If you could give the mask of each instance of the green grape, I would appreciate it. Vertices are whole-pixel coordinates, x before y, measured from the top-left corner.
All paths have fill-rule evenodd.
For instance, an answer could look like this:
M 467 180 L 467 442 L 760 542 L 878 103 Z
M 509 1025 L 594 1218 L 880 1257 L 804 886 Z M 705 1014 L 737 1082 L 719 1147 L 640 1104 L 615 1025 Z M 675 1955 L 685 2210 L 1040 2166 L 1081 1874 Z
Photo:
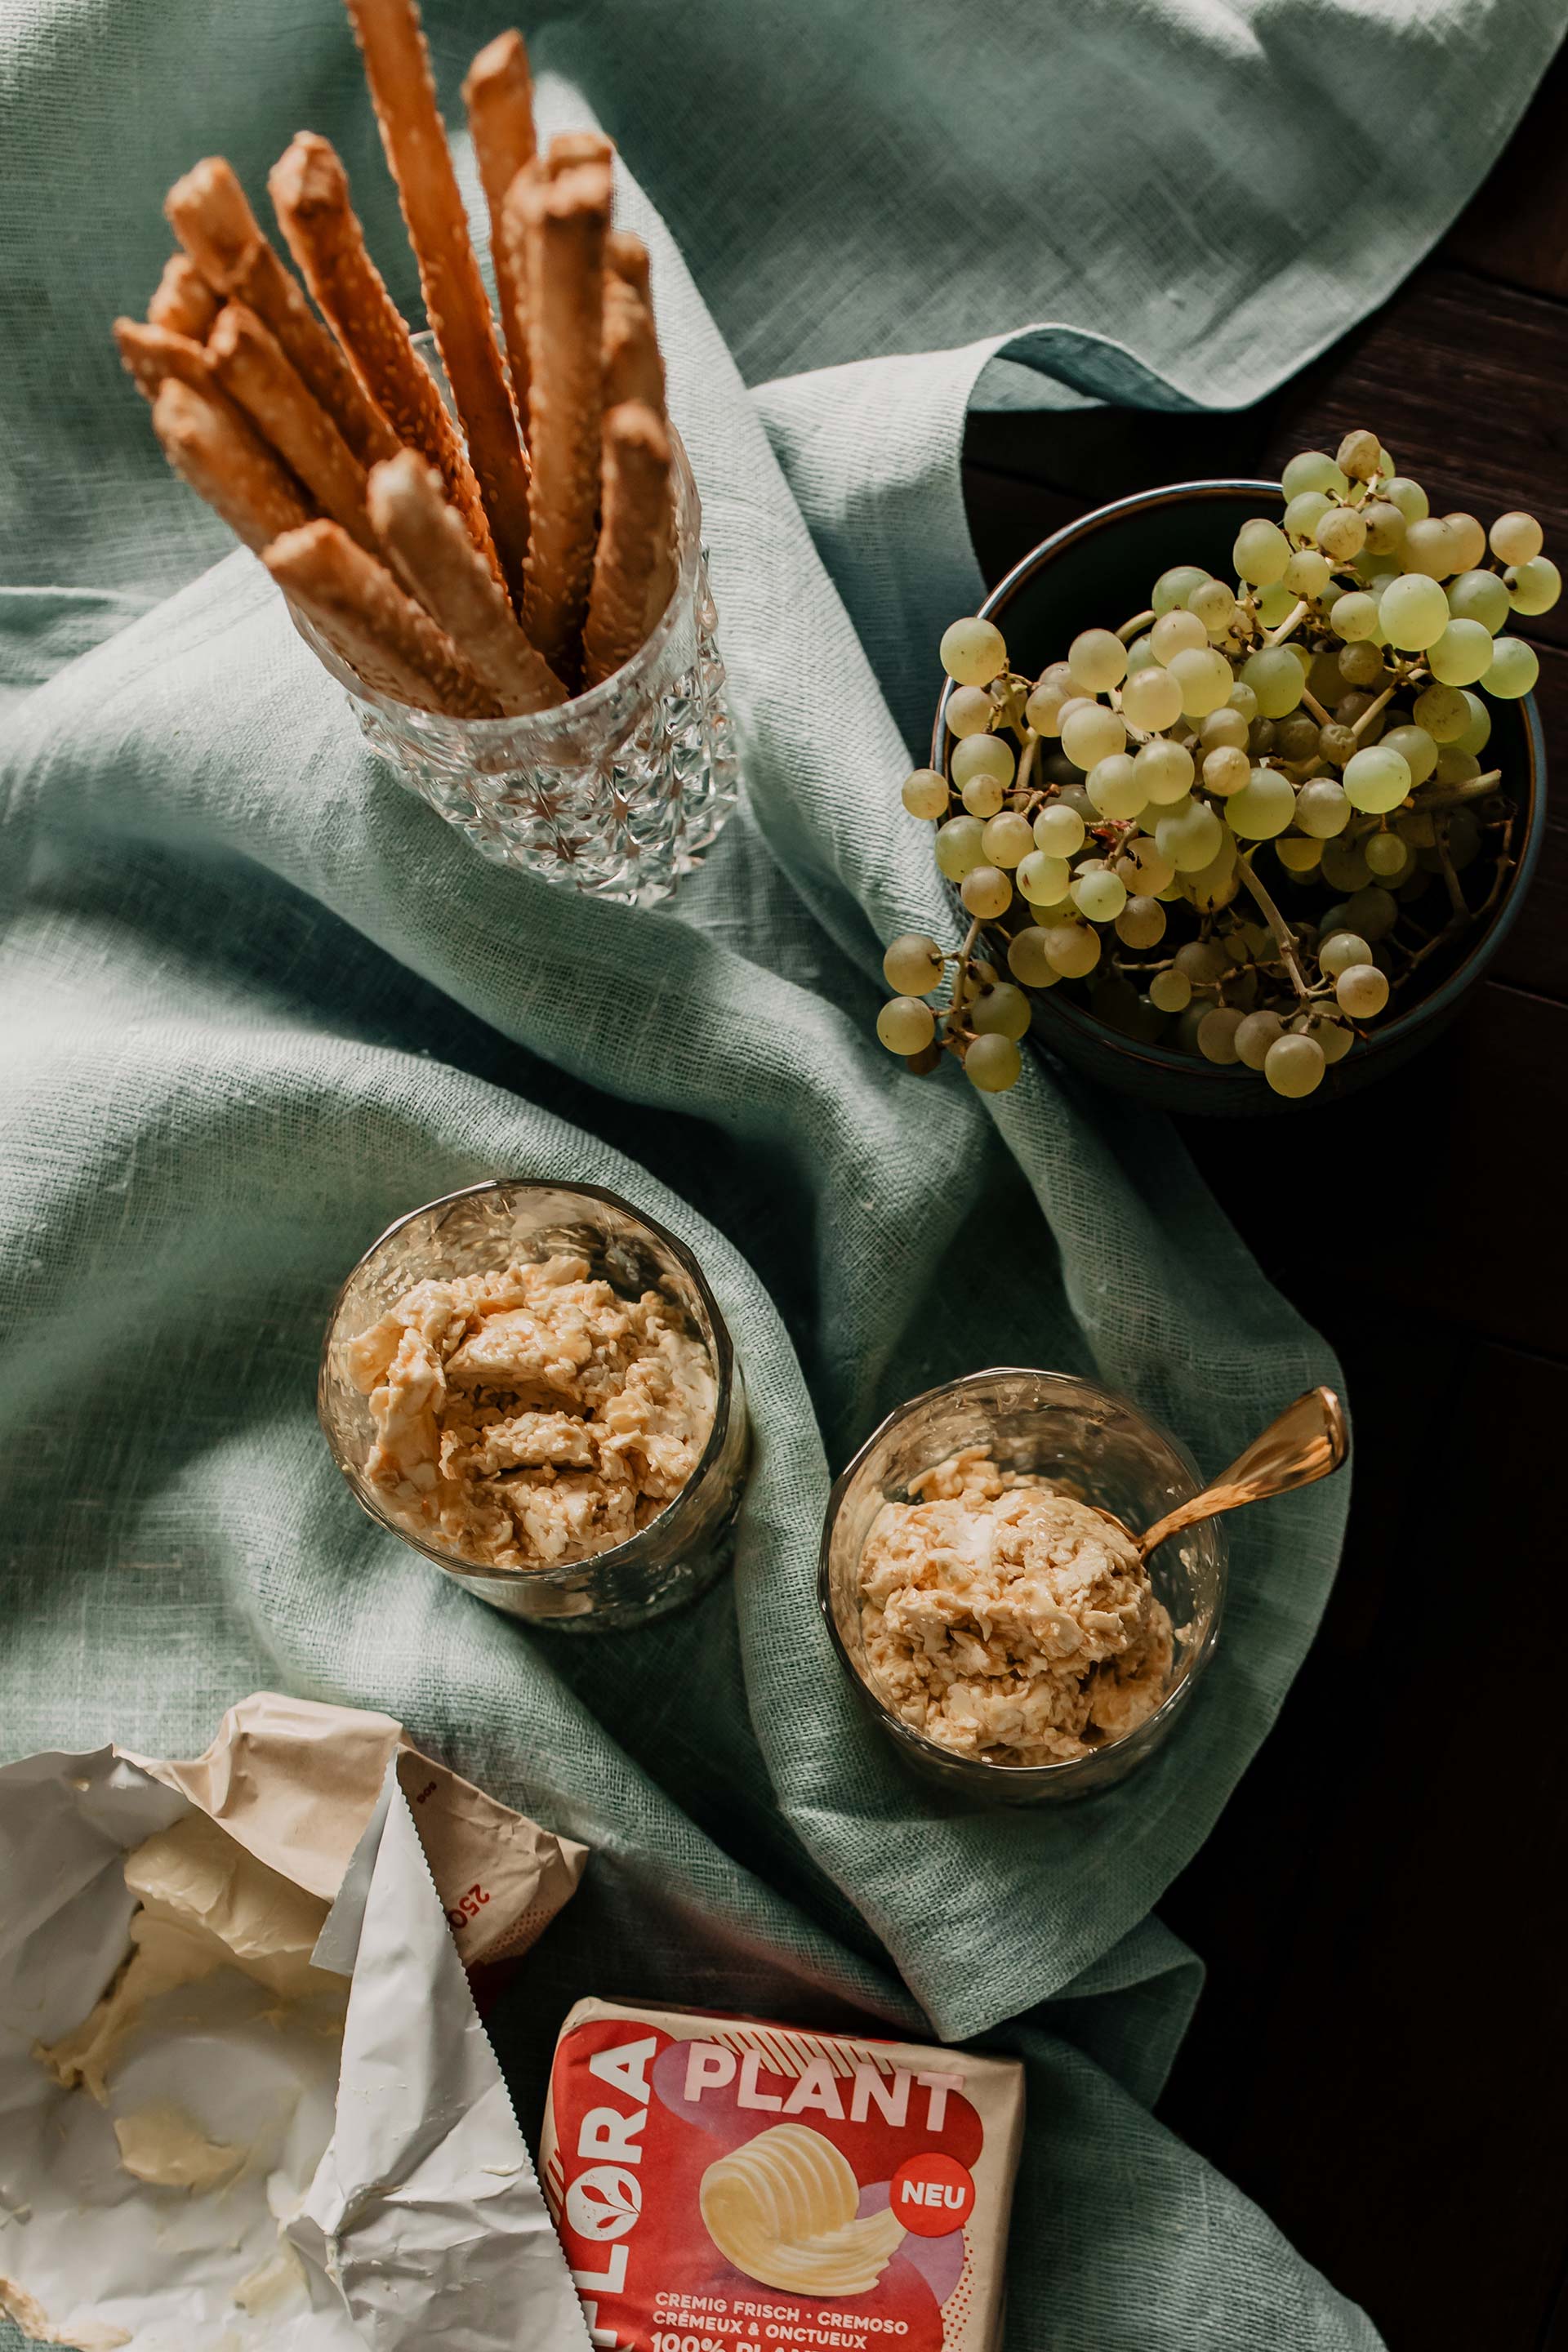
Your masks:
M 1148 801 L 1159 807 L 1173 804 L 1189 793 L 1196 770 L 1192 755 L 1183 745 L 1163 739 L 1145 743 L 1135 755 L 1135 767 Z
M 1202 622 L 1208 635 L 1212 638 L 1223 636 L 1232 625 L 1237 609 L 1236 597 L 1230 589 L 1220 581 L 1205 581 L 1193 590 L 1186 600 L 1187 608 Z
M 938 772 L 925 768 L 913 771 L 904 781 L 900 795 L 904 807 L 913 817 L 934 820 L 946 813 L 950 796 L 947 779 Z
M 1321 939 L 1318 952 L 1319 965 L 1325 976 L 1336 979 L 1342 971 L 1371 961 L 1371 948 L 1366 940 L 1349 930 L 1331 930 Z
M 1314 536 L 1318 546 L 1333 563 L 1347 563 L 1361 552 L 1366 538 L 1366 524 L 1359 510 L 1346 507 L 1330 508 L 1318 521 Z
M 1237 1057 L 1248 1068 L 1262 1071 L 1268 1049 L 1283 1033 L 1283 1024 L 1279 1013 L 1270 1010 L 1258 1010 L 1247 1014 L 1237 1023 L 1233 1040 Z
M 1006 646 L 1001 633 L 991 622 L 976 617 L 964 617 L 952 623 L 942 636 L 939 651 L 942 665 L 949 677 L 961 686 L 985 687 L 1007 667 Z
M 1268 1048 L 1263 1065 L 1266 1080 L 1272 1090 L 1288 1098 L 1300 1099 L 1313 1092 L 1322 1079 L 1326 1060 L 1321 1045 L 1312 1036 L 1289 1032 L 1277 1039 Z
M 1087 693 L 1100 694 L 1120 684 L 1127 670 L 1127 648 L 1114 634 L 1103 628 L 1092 628 L 1081 633 L 1069 646 L 1068 664 L 1072 677 Z
M 1115 873 L 1101 866 L 1081 867 L 1071 883 L 1069 894 L 1073 902 L 1086 919 L 1098 923 L 1113 921 L 1121 912 L 1127 901 L 1126 887 Z
M 1413 855 L 1406 842 L 1397 833 L 1379 832 L 1369 836 L 1363 845 L 1363 856 L 1372 876 L 1384 882 L 1395 882 L 1403 878 L 1413 864 Z
M 1038 927 L 1029 926 L 1016 932 L 1010 940 L 1007 951 L 1008 967 L 1016 981 L 1028 987 L 1042 988 L 1054 986 L 1061 976 L 1047 956 L 1046 932 Z
M 1245 749 L 1247 738 L 1248 723 L 1245 717 L 1228 702 L 1220 709 L 1207 715 L 1201 723 L 1199 733 L 1201 747 L 1205 753 L 1222 748 Z
M 1352 428 L 1342 438 L 1337 452 L 1337 461 L 1342 472 L 1352 480 L 1372 480 L 1379 471 L 1382 451 L 1377 436 L 1367 428 Z
M 1182 688 L 1163 665 L 1158 663 L 1130 677 L 1122 691 L 1121 705 L 1124 719 L 1144 732 L 1156 732 L 1174 723 L 1182 714 Z
M 1359 844 L 1344 834 L 1324 842 L 1321 855 L 1321 870 L 1326 885 L 1338 892 L 1349 893 L 1365 886 L 1371 880 L 1371 874 Z
M 1251 764 L 1245 751 L 1226 743 L 1207 753 L 1203 761 L 1203 781 L 1205 790 L 1223 797 L 1236 793 L 1246 786 L 1251 775 Z
M 1392 455 L 1384 446 L 1380 446 L 1378 456 L 1378 476 L 1385 481 L 1394 477 L 1396 471 L 1395 462 Z
M 1379 616 L 1392 644 L 1404 650 L 1422 650 L 1431 646 L 1443 635 L 1450 621 L 1447 597 L 1437 579 L 1412 571 L 1391 581 L 1380 598 Z
M 1374 697 L 1369 692 L 1358 690 L 1346 695 L 1335 708 L 1335 722 L 1352 730 L 1359 730 L 1357 742 L 1374 742 L 1384 726 L 1384 715 L 1382 710 L 1373 717 Z
M 973 867 L 964 878 L 961 887 L 962 902 L 971 915 L 986 921 L 998 919 L 1012 903 L 1013 885 L 1008 874 L 994 865 L 982 863 Z
M 1297 601 L 1286 587 L 1282 579 L 1258 591 L 1255 601 L 1258 619 L 1267 628 L 1273 628 L 1282 623 L 1294 609 Z M 1290 644 L 1287 648 L 1294 658 L 1298 648 Z
M 1353 808 L 1371 814 L 1382 814 L 1394 807 L 1408 796 L 1412 787 L 1411 768 L 1400 753 L 1381 743 L 1360 750 L 1347 763 L 1343 774 L 1343 789 Z
M 946 706 L 946 723 L 950 733 L 960 739 L 981 734 L 988 730 L 994 713 L 994 706 L 988 692 L 984 688 L 971 687 L 957 687 L 949 695 Z
M 1385 483 L 1384 496 L 1399 509 L 1408 525 L 1426 519 L 1429 513 L 1429 505 L 1426 493 L 1420 485 L 1409 478 L 1395 476 Z
M 1274 844 L 1276 854 L 1288 872 L 1300 877 L 1314 872 L 1321 864 L 1322 844 L 1319 839 L 1311 836 L 1301 837 L 1293 835 L 1278 837 Z
M 1233 836 L 1222 827 L 1219 852 L 1205 866 L 1180 876 L 1182 894 L 1201 912 L 1215 913 L 1234 900 L 1241 886 L 1236 868 L 1237 852 Z
M 1088 702 L 1063 713 L 1061 745 L 1067 756 L 1081 771 L 1090 770 L 1101 760 L 1125 749 L 1127 738 L 1124 721 L 1116 712 L 1096 702 Z
M 1425 576 L 1439 581 L 1463 567 L 1458 562 L 1458 545 L 1445 520 L 1431 517 L 1408 524 L 1402 553 L 1405 576 Z
M 1066 978 L 1082 978 L 1094 968 L 1100 957 L 1100 933 L 1084 922 L 1060 920 L 1046 928 L 1047 952 L 1058 973 Z
M 1396 556 L 1403 542 L 1406 528 L 1405 519 L 1397 506 L 1385 499 L 1370 500 L 1362 510 L 1366 529 L 1365 547 L 1368 553 L 1374 556 Z
M 963 785 L 961 796 L 965 811 L 984 821 L 994 817 L 1003 805 L 1005 795 L 1002 784 L 990 773 L 980 773 Z
M 1276 748 L 1279 758 L 1288 763 L 1299 763 L 1314 758 L 1319 751 L 1320 724 L 1313 719 L 1302 713 L 1293 715 L 1279 724 Z
M 902 1056 L 918 1054 L 932 1041 L 936 1022 L 931 1007 L 913 996 L 897 996 L 883 1005 L 877 1018 L 877 1037 L 890 1053 Z
M 1401 723 L 1385 730 L 1377 748 L 1385 751 L 1394 751 L 1404 759 L 1409 771 L 1413 787 L 1419 786 L 1430 777 L 1436 764 L 1438 748 L 1436 740 L 1425 728 L 1410 723 Z
M 1223 948 L 1215 940 L 1185 941 L 1176 951 L 1173 960 L 1173 968 L 1184 975 L 1194 987 L 1213 987 L 1226 975 L 1230 968 L 1229 960 Z
M 1312 656 L 1307 675 L 1307 686 L 1310 692 L 1320 702 L 1333 703 L 1343 690 L 1344 680 L 1338 666 L 1339 646 L 1331 645 L 1321 648 Z
M 1471 722 L 1468 698 L 1455 688 L 1437 683 L 1426 688 L 1417 698 L 1413 711 L 1414 719 L 1439 746 L 1457 740 Z
M 1436 839 L 1435 822 L 1430 813 L 1419 809 L 1403 813 L 1394 820 L 1398 835 L 1411 849 L 1434 847 Z
M 1171 885 L 1174 875 L 1173 864 L 1163 854 L 1153 837 L 1141 833 L 1126 847 L 1118 861 L 1118 869 L 1131 894 L 1155 895 Z
M 1086 827 L 1093 822 L 1096 813 L 1084 787 L 1084 777 L 1081 772 L 1074 773 L 1069 770 L 1070 781 L 1065 782 L 1058 797 L 1060 804 L 1076 810 L 1085 823 Z
M 1557 566 L 1544 556 L 1539 556 L 1510 569 L 1508 584 L 1508 594 L 1513 610 L 1527 617 L 1539 615 L 1552 608 L 1559 601 L 1562 586 L 1561 575 Z
M 1345 642 L 1347 650 L 1352 645 L 1372 639 L 1379 625 L 1379 606 L 1376 599 L 1363 591 L 1352 591 L 1337 599 L 1331 608 L 1331 618 L 1332 628 Z M 1341 663 L 1342 674 L 1346 674 L 1342 657 Z
M 1138 815 L 1146 804 L 1147 795 L 1133 757 L 1124 751 L 1099 762 L 1089 773 L 1086 788 L 1096 809 L 1108 819 L 1123 820 Z
M 1319 730 L 1317 750 L 1320 757 L 1341 769 L 1358 747 L 1358 740 L 1350 729 L 1342 725 L 1336 720 L 1331 720 Z
M 960 883 L 983 861 L 982 844 L 984 826 L 978 819 L 967 814 L 952 818 L 940 827 L 935 841 L 935 857 L 939 869 L 948 880 Z
M 1258 517 L 1244 523 L 1235 543 L 1233 558 L 1237 575 L 1254 586 L 1265 588 L 1281 581 L 1291 552 L 1289 543 L 1277 524 Z
M 1125 945 L 1135 950 L 1146 950 L 1158 944 L 1163 937 L 1167 925 L 1163 908 L 1155 898 L 1149 896 L 1134 896 L 1127 898 L 1122 909 L 1115 918 L 1116 933 Z
M 1176 681 L 1182 693 L 1183 711 L 1189 719 L 1201 719 L 1225 707 L 1235 677 L 1226 656 L 1205 644 L 1202 648 L 1185 647 L 1174 654 L 1167 664 L 1167 675 Z
M 1500 636 L 1493 641 L 1493 657 L 1483 680 L 1488 693 L 1495 698 L 1515 700 L 1530 693 L 1538 680 L 1540 665 L 1536 651 L 1526 641 L 1511 636 Z
M 1016 771 L 1016 757 L 1009 744 L 994 734 L 966 736 L 953 746 L 950 762 L 953 783 L 961 790 L 973 780 L 984 775 L 1005 789 L 1012 784 Z
M 1038 735 L 1052 739 L 1059 733 L 1061 715 L 1066 703 L 1072 698 L 1070 688 L 1061 681 L 1042 679 L 1031 691 L 1025 705 L 1025 714 L 1028 724 Z
M 1310 489 L 1299 492 L 1289 500 L 1282 518 L 1282 530 L 1295 547 L 1312 541 L 1318 522 L 1335 508 L 1333 499 L 1321 490 Z
M 983 855 L 992 865 L 1005 869 L 1016 867 L 1034 847 L 1034 835 L 1027 819 L 1018 812 L 1005 811 L 992 817 L 985 826 L 982 842 Z
M 1197 1027 L 1196 1041 L 1200 1054 L 1210 1062 L 1223 1066 L 1234 1064 L 1239 1057 L 1236 1039 L 1245 1015 L 1236 1008 L 1220 1006 L 1208 1011 Z
M 1494 641 L 1489 630 L 1479 619 L 1452 619 L 1440 636 L 1427 648 L 1427 664 L 1436 680 L 1458 688 L 1475 683 L 1484 676 L 1491 664 Z
M 1336 981 L 1335 996 L 1341 1010 L 1353 1020 L 1367 1020 L 1381 1012 L 1389 1001 L 1389 984 L 1386 977 L 1377 966 L 1369 961 L 1350 966 L 1342 971 Z
M 1457 872 L 1463 872 L 1479 854 L 1481 838 L 1479 821 L 1469 808 L 1460 807 L 1447 814 L 1445 828 L 1448 854 Z
M 1021 1072 L 1021 1058 L 1017 1045 L 1012 1039 L 996 1034 L 977 1035 L 963 1052 L 963 1072 L 976 1088 L 988 1093 L 1006 1091 L 1016 1084 Z
M 1034 820 L 1033 835 L 1037 847 L 1055 858 L 1064 859 L 1072 856 L 1082 846 L 1086 836 L 1085 823 L 1077 809 L 1058 801 L 1048 803 L 1039 810 Z
M 1479 622 L 1492 635 L 1506 624 L 1510 607 L 1509 593 L 1502 581 L 1492 572 L 1472 569 L 1462 572 L 1449 583 L 1447 593 L 1449 609 L 1454 617 Z
M 1148 992 L 1152 1003 L 1160 1012 L 1169 1014 L 1180 1013 L 1190 1004 L 1193 992 L 1191 981 L 1181 971 L 1173 969 L 1155 974 L 1151 981 Z
M 1178 874 L 1194 873 L 1208 866 L 1219 853 L 1224 828 L 1218 816 L 1204 803 L 1194 802 L 1185 811 L 1171 810 L 1161 815 L 1156 825 L 1156 844 L 1171 860 Z
M 1059 904 L 1067 898 L 1071 877 L 1070 869 L 1065 858 L 1037 849 L 1022 858 L 1016 871 L 1016 887 L 1025 899 L 1034 906 L 1052 906 Z
M 1167 570 L 1155 583 L 1151 601 L 1155 614 L 1161 617 L 1179 605 L 1184 605 L 1192 593 L 1211 576 L 1200 568 L 1189 565 L 1180 565 Z
M 1467 689 L 1464 698 L 1469 715 L 1469 722 L 1464 732 L 1453 740 L 1454 748 L 1464 753 L 1479 756 L 1489 740 L 1492 725 L 1491 712 L 1488 705 L 1480 697 Z
M 1021 1039 L 1030 1027 L 1031 1014 L 1028 1003 L 1019 988 L 1004 981 L 980 992 L 970 1007 L 970 1024 L 978 1034 L 998 1034 L 1016 1041 Z
M 1454 558 L 1452 569 L 1460 572 L 1472 570 L 1483 562 L 1487 552 L 1487 536 L 1478 519 L 1467 512 L 1455 511 L 1443 518 L 1444 527 L 1448 535 L 1448 543 Z
M 1541 552 L 1543 542 L 1542 530 L 1536 519 L 1525 512 L 1513 510 L 1498 518 L 1491 528 L 1489 541 L 1492 551 L 1501 562 L 1511 566 L 1533 561 Z
M 1380 885 L 1373 884 L 1355 890 L 1345 903 L 1347 927 L 1375 944 L 1388 934 L 1398 919 L 1398 905 L 1393 895 Z
M 1342 496 L 1349 488 L 1348 479 L 1331 457 L 1321 450 L 1306 450 L 1292 457 L 1282 471 L 1281 488 L 1288 501 L 1304 491 L 1313 490 L 1334 496 Z
M 938 943 L 928 936 L 911 933 L 897 936 L 885 950 L 882 969 L 887 982 L 899 996 L 916 997 L 926 995 L 940 983 L 944 967 L 943 956 Z
M 1250 656 L 1242 667 L 1242 679 L 1256 694 L 1260 714 L 1268 720 L 1279 719 L 1299 707 L 1304 683 L 1300 665 L 1285 647 L 1263 648 Z
M 1257 695 L 1251 687 L 1243 679 L 1237 678 L 1232 688 L 1227 707 L 1236 712 L 1249 725 L 1258 718 L 1259 712 Z
M 1350 1052 L 1354 1042 L 1352 1033 L 1340 1022 L 1327 1015 L 1314 1017 L 1309 1034 L 1319 1045 L 1327 1064 L 1332 1066 Z
M 1168 666 L 1174 656 L 1184 649 L 1207 649 L 1208 635 L 1203 622 L 1184 605 L 1169 612 L 1155 621 L 1151 634 L 1153 649 L 1159 660 Z
M 1289 779 L 1276 770 L 1261 766 L 1253 768 L 1247 786 L 1230 797 L 1226 805 L 1226 818 L 1234 835 L 1247 840 L 1268 840 L 1284 832 L 1295 818 L 1297 793 Z
M 1131 641 L 1128 649 L 1128 674 L 1130 677 L 1152 666 L 1159 666 L 1149 633 L 1144 632 Z
M 1284 575 L 1282 584 L 1295 597 L 1316 601 L 1321 599 L 1331 584 L 1332 574 L 1328 558 L 1315 548 L 1304 548 L 1293 555 Z
M 1453 743 L 1443 747 L 1438 758 L 1435 773 L 1436 782 L 1442 786 L 1450 786 L 1469 782 L 1480 773 L 1479 760 L 1476 755 L 1465 750 L 1460 743 Z

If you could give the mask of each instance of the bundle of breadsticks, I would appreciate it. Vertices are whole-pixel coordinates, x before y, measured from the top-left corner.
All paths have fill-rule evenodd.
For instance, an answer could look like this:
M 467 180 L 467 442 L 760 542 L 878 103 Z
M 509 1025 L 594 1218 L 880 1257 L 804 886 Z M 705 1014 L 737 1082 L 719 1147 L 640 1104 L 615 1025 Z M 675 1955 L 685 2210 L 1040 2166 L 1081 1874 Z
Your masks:
M 279 229 L 317 308 L 266 237 L 232 169 L 220 157 L 203 160 L 171 189 L 165 208 L 178 244 L 142 320 L 117 319 L 113 332 L 171 464 L 262 560 L 290 602 L 367 688 L 425 709 L 471 719 L 521 715 L 556 706 L 609 677 L 636 654 L 668 605 L 675 583 L 674 485 L 663 376 L 643 244 L 611 228 L 611 144 L 597 133 L 566 133 L 538 152 L 526 48 L 515 30 L 502 34 L 476 57 L 463 89 L 489 218 L 501 329 L 499 338 L 467 225 L 415 0 L 347 0 L 452 403 L 449 409 L 367 249 L 341 160 L 325 138 L 300 132 L 268 175 Z

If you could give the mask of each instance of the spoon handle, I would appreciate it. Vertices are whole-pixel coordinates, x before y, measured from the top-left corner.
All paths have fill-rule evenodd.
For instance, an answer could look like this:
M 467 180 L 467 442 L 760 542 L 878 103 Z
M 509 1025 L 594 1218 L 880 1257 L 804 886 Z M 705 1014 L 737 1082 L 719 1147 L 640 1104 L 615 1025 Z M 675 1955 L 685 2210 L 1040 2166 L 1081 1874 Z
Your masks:
M 1212 1517 L 1317 1481 L 1340 1468 L 1349 1454 L 1349 1436 L 1342 1407 L 1335 1391 L 1320 1385 L 1295 1400 L 1241 1454 L 1224 1474 L 1198 1494 L 1173 1508 L 1138 1539 L 1141 1556 L 1146 1557 L 1170 1536 Z

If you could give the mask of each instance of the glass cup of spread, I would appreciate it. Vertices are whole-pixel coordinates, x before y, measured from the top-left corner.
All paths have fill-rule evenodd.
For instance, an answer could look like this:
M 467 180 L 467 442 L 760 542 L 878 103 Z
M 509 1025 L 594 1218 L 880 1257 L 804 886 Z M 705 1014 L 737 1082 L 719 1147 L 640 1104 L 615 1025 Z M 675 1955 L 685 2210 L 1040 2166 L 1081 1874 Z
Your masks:
M 697 1259 L 683 1243 L 607 1189 L 500 1179 L 466 1188 L 405 1214 L 373 1244 L 349 1275 L 328 1318 L 318 1381 L 318 1414 L 330 1448 L 355 1498 L 369 1516 L 494 1608 L 565 1631 L 610 1630 L 643 1622 L 694 1600 L 730 1567 L 750 1444 L 742 1376 L 724 1319 Z M 444 1502 L 436 1467 L 423 1464 L 406 1479 L 386 1465 L 386 1413 L 395 1370 L 366 1371 L 375 1332 L 412 1288 L 562 1259 L 585 1260 L 587 1282 L 608 1284 L 619 1304 L 637 1313 L 652 1295 L 655 1333 L 668 1333 L 679 1360 L 711 1374 L 712 1413 L 705 1442 L 692 1435 L 693 1465 L 683 1484 L 633 1531 L 588 1552 L 501 1566 Z M 569 1496 L 591 1511 L 594 1473 L 581 1419 L 543 1410 L 526 1417 L 571 1450 L 542 1476 L 545 1510 Z M 533 1485 L 531 1467 L 501 1462 L 484 1490 L 489 1521 L 511 1509 L 500 1492 L 512 1481 Z M 474 1387 L 479 1418 L 516 1432 L 492 1388 Z M 527 1402 L 547 1409 L 555 1399 L 537 1387 Z
M 1063 1496 L 1112 1514 L 1136 1534 L 1201 1487 L 1202 1475 L 1185 1449 L 1124 1397 L 1085 1380 L 1035 1369 L 998 1368 L 973 1373 L 921 1394 L 900 1406 L 874 1432 L 835 1484 L 826 1514 L 819 1561 L 818 1599 L 835 1651 L 863 1706 L 910 1769 L 962 1798 L 1017 1805 L 1077 1797 L 1122 1780 L 1163 1743 L 1186 1707 L 1216 1643 L 1228 1559 L 1223 1525 L 1210 1520 L 1164 1541 L 1146 1562 L 1152 1601 L 1168 1620 L 1171 1639 L 1152 1685 L 1139 1701 L 1148 1710 L 1121 1734 L 1085 1728 L 1081 1752 L 1047 1762 L 1010 1762 L 931 1737 L 911 1718 L 924 1711 L 918 1699 L 906 1716 L 869 1655 L 861 1580 L 863 1558 L 884 1506 L 921 1499 L 917 1482 L 969 1451 L 986 1448 L 998 1470 L 1045 1480 Z

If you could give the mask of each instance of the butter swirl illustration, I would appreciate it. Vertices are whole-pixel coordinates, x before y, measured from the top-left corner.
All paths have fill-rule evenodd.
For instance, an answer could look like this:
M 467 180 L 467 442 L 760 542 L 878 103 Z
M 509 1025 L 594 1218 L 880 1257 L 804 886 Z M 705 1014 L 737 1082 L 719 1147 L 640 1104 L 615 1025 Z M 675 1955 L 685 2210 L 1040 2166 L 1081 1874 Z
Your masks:
M 889 2210 L 857 2218 L 859 2189 L 854 2171 L 842 2153 L 823 2135 L 801 2124 L 776 2125 L 708 2167 L 700 2187 L 700 2211 L 710 2238 L 726 2259 L 751 2279 L 784 2291 L 837 2297 L 864 2293 L 874 2287 L 906 2232 Z

